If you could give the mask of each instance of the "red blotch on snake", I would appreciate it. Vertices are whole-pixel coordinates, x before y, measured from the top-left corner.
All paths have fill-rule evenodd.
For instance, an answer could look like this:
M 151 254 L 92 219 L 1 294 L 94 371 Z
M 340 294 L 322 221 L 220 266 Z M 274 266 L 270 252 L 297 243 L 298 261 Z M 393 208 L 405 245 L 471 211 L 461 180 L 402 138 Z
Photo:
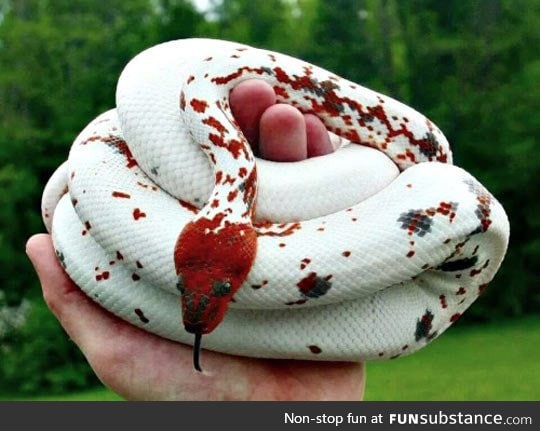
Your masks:
M 318 276 L 316 272 L 312 272 L 297 283 L 297 286 L 302 294 L 307 297 L 312 298 L 317 298 L 326 294 L 333 284 L 330 281 L 333 275 L 329 275 L 323 278 L 323 277 Z
M 110 273 L 109 271 L 105 271 L 100 274 L 96 274 L 95 278 L 96 280 L 97 281 L 101 281 L 109 279 L 110 275 Z
M 146 217 L 146 213 L 142 212 L 139 208 L 135 208 L 133 211 L 133 217 L 136 221 L 140 219 L 140 218 L 144 218 Z
M 205 111 L 208 107 L 208 103 L 204 100 L 196 99 L 192 99 L 190 102 L 191 107 L 192 105 L 193 110 L 199 113 L 204 113 Z
M 129 199 L 132 197 L 128 194 L 123 192 L 117 191 L 113 191 L 112 194 L 113 197 L 118 198 L 122 198 Z
M 460 313 L 456 313 L 452 315 L 450 319 L 450 323 L 451 321 L 452 323 L 457 321 L 461 316 L 461 314 Z

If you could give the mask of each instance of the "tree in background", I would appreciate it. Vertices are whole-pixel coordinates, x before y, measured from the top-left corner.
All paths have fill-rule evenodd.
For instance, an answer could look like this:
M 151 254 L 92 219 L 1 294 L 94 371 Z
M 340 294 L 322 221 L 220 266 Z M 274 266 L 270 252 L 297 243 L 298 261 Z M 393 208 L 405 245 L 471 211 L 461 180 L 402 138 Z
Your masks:
M 483 0 L 474 2 L 422 0 L 399 2 L 398 12 L 407 49 L 410 103 L 422 111 L 428 112 L 439 124 L 446 134 L 455 151 L 455 161 L 480 179 L 500 200 L 508 212 L 511 225 L 510 247 L 504 265 L 485 295 L 471 310 L 470 317 L 493 319 L 538 311 L 540 303 L 540 296 L 536 288 L 540 281 L 538 269 L 540 263 L 539 206 L 537 199 L 540 190 L 536 175 L 540 170 L 540 156 L 533 148 L 535 136 L 540 128 L 540 88 L 537 84 L 540 80 L 540 28 L 537 24 L 540 16 L 540 5 L 538 1 Z
M 212 11 L 217 18 L 214 22 L 213 32 L 215 37 L 249 43 L 255 46 L 262 47 L 271 45 L 276 46 L 283 42 L 284 36 L 283 31 L 285 27 L 285 21 L 289 7 L 289 3 L 282 0 L 251 1 L 247 0 L 228 0 L 230 1 L 216 2 Z
M 89 0 L 0 0 L 0 262 L 2 273 L 0 288 L 0 390 L 28 392 L 74 389 L 97 382 L 80 355 L 42 303 L 36 278 L 22 250 L 29 234 L 43 230 L 39 214 L 41 190 L 49 175 L 64 159 L 75 136 L 96 115 L 114 106 L 114 92 L 118 74 L 129 59 L 142 49 L 165 40 L 196 36 L 231 39 L 296 55 L 319 64 L 347 78 L 402 100 L 432 118 L 444 131 L 453 146 L 457 163 L 475 175 L 500 199 L 510 215 L 512 233 L 510 249 L 502 269 L 482 299 L 464 316 L 463 323 L 538 312 L 540 251 L 539 184 L 535 176 L 540 170 L 540 155 L 534 147 L 540 124 L 540 1 L 534 0 L 481 0 L 475 1 L 399 0 L 229 0 L 214 0 L 212 9 L 203 15 L 189 0 L 110 0 L 102 3 Z M 22 303 L 26 319 L 13 319 L 13 313 Z
M 202 19 L 189 2 L 163 0 L 159 3 L 144 0 L 95 2 L 91 0 L 16 0 L 2 2 L 0 29 L 0 152 L 0 263 L 2 270 L 2 282 L 0 286 L 0 309 L 16 311 L 24 299 L 32 305 L 24 326 L 17 331 L 12 328 L 10 314 L 0 314 L 0 389 L 32 392 L 38 390 L 62 390 L 84 386 L 96 381 L 80 354 L 46 310 L 33 273 L 23 252 L 26 239 L 32 232 L 44 231 L 39 215 L 41 190 L 47 179 L 68 154 L 69 146 L 81 129 L 97 114 L 113 107 L 117 77 L 128 60 L 139 51 L 164 39 L 174 37 L 173 26 L 178 26 L 177 35 L 190 36 L 197 21 Z

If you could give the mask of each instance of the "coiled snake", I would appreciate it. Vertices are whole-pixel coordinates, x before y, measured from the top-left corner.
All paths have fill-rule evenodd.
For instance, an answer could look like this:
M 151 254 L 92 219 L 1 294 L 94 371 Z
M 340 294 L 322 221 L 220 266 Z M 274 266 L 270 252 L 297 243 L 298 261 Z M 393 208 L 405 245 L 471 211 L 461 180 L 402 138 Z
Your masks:
M 97 117 L 76 138 L 67 161 L 53 174 L 43 194 L 42 213 L 62 266 L 78 286 L 97 303 L 126 320 L 146 330 L 183 343 L 199 343 L 204 333 L 204 348 L 252 357 L 355 361 L 390 358 L 412 353 L 439 335 L 459 317 L 482 292 L 501 264 L 508 243 L 509 227 L 504 209 L 476 179 L 453 164 L 447 140 L 432 122 L 408 106 L 297 59 L 235 43 L 203 39 L 189 39 L 160 44 L 141 53 L 128 64 L 119 79 L 116 108 Z M 320 117 L 328 130 L 357 145 L 346 145 L 331 155 L 294 163 L 275 163 L 256 159 L 233 118 L 228 101 L 229 91 L 241 81 L 252 78 L 263 79 L 272 85 L 279 100 Z

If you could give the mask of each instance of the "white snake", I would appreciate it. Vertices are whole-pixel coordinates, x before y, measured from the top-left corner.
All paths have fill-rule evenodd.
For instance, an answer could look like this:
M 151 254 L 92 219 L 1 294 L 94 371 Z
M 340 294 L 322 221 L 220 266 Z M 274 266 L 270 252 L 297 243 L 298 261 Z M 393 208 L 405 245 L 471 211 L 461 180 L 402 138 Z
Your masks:
M 72 146 L 68 159 L 51 178 L 43 194 L 42 215 L 53 239 L 58 258 L 74 282 L 93 300 L 127 321 L 163 337 L 191 344 L 194 334 L 205 334 L 204 348 L 254 357 L 356 361 L 391 358 L 414 352 L 439 335 L 459 317 L 482 292 L 501 264 L 508 243 L 509 227 L 505 211 L 493 196 L 467 172 L 452 165 L 448 141 L 434 124 L 412 108 L 295 58 L 234 43 L 201 38 L 164 43 L 142 52 L 129 63 L 118 80 L 117 108 L 100 115 L 82 131 Z M 233 119 L 228 102 L 229 91 L 241 81 L 252 78 L 263 79 L 272 85 L 279 100 L 319 116 L 329 131 L 359 145 L 347 145 L 330 155 L 293 163 L 277 163 L 256 159 Z

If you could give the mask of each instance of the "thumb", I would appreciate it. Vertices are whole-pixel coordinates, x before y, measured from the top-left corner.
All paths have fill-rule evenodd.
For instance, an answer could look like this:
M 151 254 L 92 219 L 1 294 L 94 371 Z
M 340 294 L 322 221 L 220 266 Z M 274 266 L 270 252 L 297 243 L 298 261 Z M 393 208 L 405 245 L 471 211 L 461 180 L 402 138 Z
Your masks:
M 38 234 L 33 236 L 27 241 L 26 248 L 26 252 L 35 269 L 41 284 L 44 298 L 48 306 L 59 319 L 64 313 L 74 302 L 79 300 L 81 295 L 78 289 L 61 267 L 57 259 L 50 235 L 46 234 Z

